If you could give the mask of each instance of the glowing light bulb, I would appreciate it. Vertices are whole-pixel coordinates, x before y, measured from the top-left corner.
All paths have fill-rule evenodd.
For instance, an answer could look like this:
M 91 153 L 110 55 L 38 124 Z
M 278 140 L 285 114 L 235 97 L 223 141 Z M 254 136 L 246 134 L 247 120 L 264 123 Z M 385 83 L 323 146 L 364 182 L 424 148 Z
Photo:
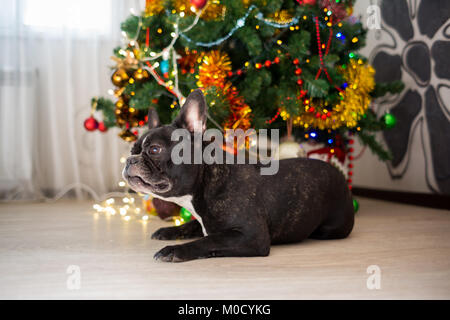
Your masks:
M 110 205 L 114 204 L 115 200 L 112 198 L 110 198 L 106 200 L 106 204 Z
M 121 187 L 125 187 L 126 183 L 123 181 L 121 181 L 117 184 Z
M 150 218 L 146 215 L 142 217 L 142 220 L 146 221 Z
M 122 208 L 119 209 L 120 215 L 124 216 L 125 215 L 127 214 L 127 210 L 126 209 L 122 207 Z
M 128 221 L 132 218 L 129 216 L 125 216 L 124 219 L 126 221 Z

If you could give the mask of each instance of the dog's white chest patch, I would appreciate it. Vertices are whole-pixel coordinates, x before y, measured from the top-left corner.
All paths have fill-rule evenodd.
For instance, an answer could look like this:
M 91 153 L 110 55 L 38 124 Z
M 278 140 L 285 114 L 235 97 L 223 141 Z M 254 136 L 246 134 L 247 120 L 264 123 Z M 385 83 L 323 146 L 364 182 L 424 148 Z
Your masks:
M 150 193 L 152 196 L 163 200 L 175 203 L 180 206 L 183 207 L 189 211 L 196 219 L 200 224 L 201 225 L 204 236 L 207 236 L 207 233 L 202 221 L 202 219 L 196 212 L 192 203 L 192 195 L 186 195 L 179 197 L 169 197 L 165 198 L 155 194 Z

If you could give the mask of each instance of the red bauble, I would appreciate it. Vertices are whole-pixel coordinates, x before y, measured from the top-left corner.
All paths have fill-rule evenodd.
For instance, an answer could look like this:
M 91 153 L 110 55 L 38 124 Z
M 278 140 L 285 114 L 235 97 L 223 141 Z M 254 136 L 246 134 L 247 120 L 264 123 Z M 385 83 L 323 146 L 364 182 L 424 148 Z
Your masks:
M 200 9 L 204 8 L 207 2 L 207 0 L 190 0 L 191 4 L 195 6 L 196 9 Z
M 87 131 L 92 131 L 96 130 L 99 126 L 99 125 L 98 121 L 92 116 L 88 118 L 84 121 L 84 126 Z
M 301 86 L 303 85 L 303 80 L 302 79 L 298 79 L 297 82 L 298 85 Z
M 105 126 L 104 122 L 100 122 L 98 125 L 98 127 L 99 131 L 104 132 L 105 132 L 109 129 Z
M 318 1 L 314 0 L 297 0 L 297 2 L 301 5 L 316 5 L 316 2 Z

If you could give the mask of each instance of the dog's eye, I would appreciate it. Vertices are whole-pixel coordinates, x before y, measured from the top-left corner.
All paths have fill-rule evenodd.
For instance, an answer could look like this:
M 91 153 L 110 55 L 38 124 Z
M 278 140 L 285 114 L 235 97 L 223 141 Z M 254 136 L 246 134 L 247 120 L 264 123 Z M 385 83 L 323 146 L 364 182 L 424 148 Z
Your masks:
M 151 145 L 153 146 L 150 146 L 149 150 L 150 154 L 159 154 L 162 150 L 162 148 L 161 147 L 156 145 Z

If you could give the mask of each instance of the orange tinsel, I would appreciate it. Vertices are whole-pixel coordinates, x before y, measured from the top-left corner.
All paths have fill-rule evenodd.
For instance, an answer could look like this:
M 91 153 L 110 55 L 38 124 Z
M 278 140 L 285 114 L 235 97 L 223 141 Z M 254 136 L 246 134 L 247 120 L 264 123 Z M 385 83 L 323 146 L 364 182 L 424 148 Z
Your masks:
M 227 54 L 222 52 L 219 50 L 214 50 L 204 54 L 201 64 L 199 68 L 199 77 L 197 83 L 198 87 L 205 87 L 214 86 L 222 88 L 225 85 L 227 74 L 231 69 L 231 62 Z
M 251 124 L 251 109 L 245 102 L 243 97 L 239 95 L 238 91 L 227 78 L 227 74 L 231 71 L 231 62 L 227 54 L 218 50 L 214 50 L 204 54 L 199 70 L 197 86 L 205 88 L 212 86 L 215 86 L 227 100 L 230 106 L 231 113 L 228 119 L 223 123 L 224 129 L 235 129 L 239 128 L 245 130 L 249 129 Z

